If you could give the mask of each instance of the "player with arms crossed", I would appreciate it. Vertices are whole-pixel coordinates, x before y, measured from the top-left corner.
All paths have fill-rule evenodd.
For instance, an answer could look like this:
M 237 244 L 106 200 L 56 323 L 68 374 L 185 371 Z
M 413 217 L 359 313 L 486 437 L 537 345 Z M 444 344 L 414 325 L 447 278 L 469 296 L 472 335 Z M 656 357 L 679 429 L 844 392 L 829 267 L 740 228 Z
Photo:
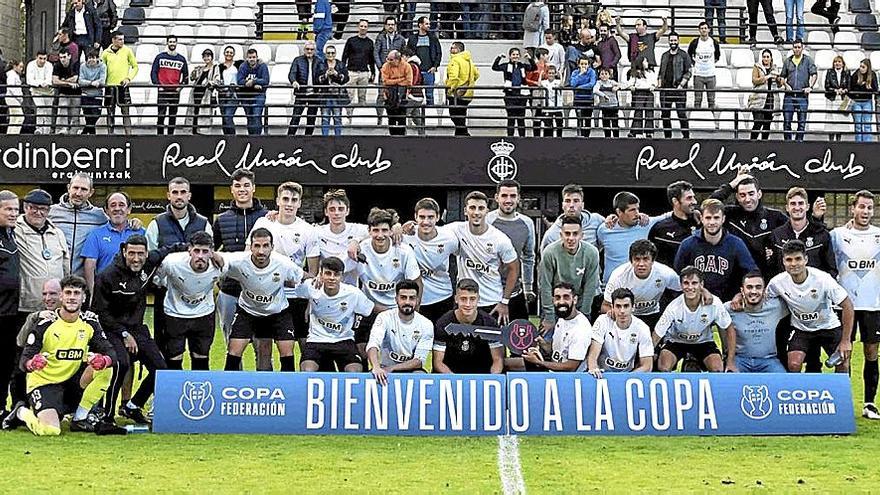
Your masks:
M 692 266 L 687 266 L 681 271 L 680 280 L 683 294 L 674 299 L 666 308 L 655 327 L 654 340 L 665 339 L 661 345 L 657 365 L 658 371 L 668 372 L 674 370 L 680 361 L 689 353 L 702 363 L 709 372 L 723 372 L 724 368 L 721 353 L 713 339 L 713 324 L 727 333 L 727 371 L 736 371 L 735 356 L 736 334 L 729 314 L 720 300 L 713 295 L 711 304 L 703 304 L 703 272 Z
M 300 367 L 301 371 L 333 371 L 335 366 L 339 371 L 352 372 L 363 372 L 363 363 L 354 340 L 354 326 L 356 315 L 371 315 L 376 305 L 358 288 L 342 282 L 345 266 L 339 258 L 330 257 L 321 260 L 319 271 L 319 280 L 315 283 L 306 282 L 298 286 L 295 291 L 296 296 L 310 299 L 309 314 L 309 335 L 301 356 Z
M 768 283 L 767 297 L 779 297 L 785 301 L 791 313 L 791 323 L 793 328 L 788 347 L 788 372 L 801 372 L 804 359 L 811 348 L 818 346 L 825 350 L 829 357 L 837 351 L 841 359 L 835 364 L 836 372 L 849 373 L 849 360 L 852 348 L 851 336 L 854 318 L 853 304 L 844 288 L 839 285 L 830 275 L 816 268 L 807 267 L 806 245 L 801 240 L 791 240 L 783 246 L 782 257 L 785 272 L 777 275 Z M 842 309 L 842 323 L 833 309 L 836 305 Z
M 355 339 L 361 357 L 366 359 L 366 347 L 376 314 L 396 306 L 395 289 L 397 282 L 404 280 L 412 280 L 421 287 L 420 270 L 414 254 L 409 245 L 405 244 L 392 245 L 391 230 L 395 222 L 392 212 L 374 207 L 368 216 L 369 238 L 360 243 L 359 250 L 362 261 L 358 263 L 357 272 L 363 291 L 376 306 L 372 313 L 364 316 L 356 326 Z
M 504 366 L 504 346 L 499 342 L 488 342 L 479 337 L 471 335 L 460 335 L 447 332 L 446 328 L 449 324 L 456 323 L 487 327 L 497 327 L 497 322 L 492 316 L 479 308 L 480 300 L 480 286 L 472 279 L 460 278 L 456 286 L 455 295 L 457 308 L 443 315 L 435 324 L 433 352 L 433 373 L 502 373 Z
M 295 286 L 302 281 L 303 270 L 288 258 L 274 251 L 273 236 L 269 230 L 261 228 L 252 230 L 250 238 L 250 253 L 235 254 L 223 256 L 228 265 L 227 277 L 240 283 L 241 290 L 235 315 L 233 319 L 225 367 L 226 372 L 240 370 L 242 352 L 254 338 L 274 339 L 279 352 L 281 371 L 295 372 L 294 337 L 292 321 L 287 311 L 288 303 L 283 290 L 285 286 Z
M 94 372 L 104 369 L 111 365 L 115 355 L 112 345 L 107 340 L 95 314 L 82 312 L 86 291 L 86 281 L 78 276 L 68 276 L 61 280 L 62 290 L 60 307 L 55 312 L 44 311 L 28 335 L 20 363 L 21 369 L 27 373 L 27 390 L 30 408 L 22 401 L 18 402 L 2 424 L 3 429 L 12 429 L 23 423 L 37 436 L 59 435 L 61 419 L 76 409 L 85 389 L 94 377 Z
M 396 307 L 378 314 L 371 329 L 367 352 L 373 375 L 382 385 L 387 384 L 387 374 L 394 372 L 406 372 L 423 373 L 433 343 L 434 333 L 433 323 L 415 311 L 419 301 L 420 285 L 412 280 L 401 280 L 395 286 L 396 298 Z
M 651 328 L 656 324 L 660 316 L 660 301 L 666 291 L 681 292 L 679 277 L 672 268 L 659 262 L 655 261 L 658 251 L 656 246 L 650 241 L 646 239 L 638 239 L 630 245 L 629 262 L 619 266 L 613 271 L 605 288 L 602 312 L 607 313 L 612 309 L 612 295 L 618 288 L 628 288 L 634 295 L 632 313 Z
M 735 357 L 737 368 L 740 372 L 755 373 L 785 373 L 786 370 L 777 357 L 777 349 L 775 336 L 778 323 L 789 314 L 787 307 L 779 298 L 766 298 L 764 279 L 759 271 L 751 271 L 743 277 L 739 296 L 732 301 L 724 304 L 730 315 L 736 332 L 736 346 Z
M 449 257 L 458 251 L 459 243 L 454 233 L 447 227 L 437 227 L 436 224 L 440 216 L 440 208 L 436 201 L 430 198 L 423 198 L 415 204 L 415 222 L 416 231 L 414 235 L 405 235 L 403 241 L 411 247 L 420 269 L 423 288 L 420 305 L 417 310 L 433 323 L 446 313 L 454 309 L 453 286 L 449 271 Z
M 468 221 L 451 223 L 449 227 L 459 239 L 459 250 L 457 254 L 459 280 L 466 278 L 476 281 L 479 286 L 480 310 L 496 315 L 499 322 L 503 325 L 509 323 L 509 301 L 518 280 L 520 268 L 516 251 L 507 235 L 486 222 L 488 210 L 488 197 L 481 192 L 471 191 L 465 198 L 465 215 Z M 506 278 L 503 284 L 500 275 L 502 271 L 506 271 Z
M 592 332 L 592 328 L 588 319 L 582 312 L 577 309 L 578 299 L 574 286 L 566 282 L 560 282 L 553 287 L 553 303 L 556 317 L 557 317 L 552 336 L 549 342 L 543 337 L 538 337 L 537 342 L 539 347 L 528 349 L 521 358 L 509 358 L 506 362 L 509 369 L 522 369 L 538 371 L 553 371 L 566 372 L 583 371 Z M 545 359 L 544 355 L 550 356 L 549 360 Z
M 871 225 L 874 213 L 874 196 L 870 191 L 863 190 L 856 193 L 851 203 L 852 222 L 847 226 L 839 227 L 831 231 L 832 245 L 837 262 L 840 282 L 852 300 L 855 311 L 854 315 L 863 344 L 865 360 L 863 372 L 863 377 L 865 386 L 864 395 L 863 417 L 876 420 L 880 418 L 880 414 L 874 402 L 878 385 L 878 343 L 880 343 L 880 228 Z
M 617 288 L 610 294 L 611 304 L 611 314 L 601 314 L 593 324 L 592 339 L 587 356 L 587 371 L 596 378 L 601 378 L 603 372 L 650 372 L 653 366 L 654 346 L 649 326 L 633 315 L 635 296 L 631 290 L 626 288 Z
M 224 261 L 220 254 L 214 252 L 212 235 L 203 231 L 198 231 L 191 234 L 188 240 L 188 253 L 172 253 L 163 260 L 156 274 L 155 281 L 158 286 L 167 288 L 164 301 L 165 339 L 163 352 L 169 369 L 182 370 L 183 356 L 188 343 L 191 359 L 191 369 L 196 370 L 208 370 L 210 350 L 215 335 L 215 305 L 213 297 L 213 290 L 220 277 L 226 273 Z

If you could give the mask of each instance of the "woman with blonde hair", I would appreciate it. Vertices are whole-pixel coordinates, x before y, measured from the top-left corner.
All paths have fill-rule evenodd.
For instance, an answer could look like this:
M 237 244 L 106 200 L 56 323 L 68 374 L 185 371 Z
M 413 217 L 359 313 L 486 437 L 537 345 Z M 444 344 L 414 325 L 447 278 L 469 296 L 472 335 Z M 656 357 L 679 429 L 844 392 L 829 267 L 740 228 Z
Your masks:
M 851 74 L 848 94 L 852 102 L 850 109 L 853 117 L 856 142 L 873 142 L 872 124 L 873 116 L 873 100 L 878 91 L 877 78 L 873 71 L 870 59 L 866 58 L 860 62 L 859 68 Z
M 843 57 L 839 55 L 833 59 L 832 68 L 826 72 L 825 83 L 826 111 L 827 110 L 826 130 L 830 131 L 829 139 L 833 141 L 840 141 L 842 133 L 849 132 L 850 124 L 848 113 L 849 98 L 847 94 L 849 90 L 850 75 L 846 67 Z

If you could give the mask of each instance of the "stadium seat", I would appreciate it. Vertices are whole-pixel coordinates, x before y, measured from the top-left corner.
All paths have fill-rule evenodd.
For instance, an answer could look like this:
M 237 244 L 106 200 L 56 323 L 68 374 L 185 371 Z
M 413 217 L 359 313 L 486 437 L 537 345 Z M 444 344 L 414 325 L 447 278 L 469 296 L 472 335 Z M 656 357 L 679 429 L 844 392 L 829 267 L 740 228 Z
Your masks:
M 816 54 L 814 60 L 818 70 L 826 70 L 832 68 L 833 60 L 838 54 L 833 50 L 819 50 Z
M 872 65 L 872 67 L 880 67 L 880 55 L 880 51 L 872 51 L 869 58 L 870 58 Z
M 235 7 L 237 8 L 232 9 L 231 13 L 229 16 L 229 23 L 239 23 L 250 24 L 254 22 L 254 14 L 253 9 L 249 8 Z
M 181 4 L 180 2 L 181 7 L 191 7 L 198 8 L 200 9 L 204 7 L 204 0 L 181 0 Z
M 858 41 L 855 33 L 851 31 L 841 31 L 836 34 L 834 38 L 834 42 L 835 48 L 839 50 L 854 49 L 855 46 L 858 46 Z
M 216 25 L 204 24 L 197 28 L 195 38 L 196 36 L 196 40 L 203 42 L 215 42 L 222 39 L 220 27 Z
M 207 3 L 208 7 L 211 7 L 228 8 L 232 6 L 232 1 L 230 0 L 208 0 Z
M 236 8 L 240 7 L 244 7 L 251 8 L 251 9 L 256 8 L 257 4 L 257 0 L 233 0 L 233 4 Z
M 783 59 L 783 54 L 780 50 L 776 49 L 771 49 L 772 56 L 774 65 L 776 65 L 779 69 L 782 66 L 784 58 Z
M 832 43 L 830 34 L 826 31 L 822 30 L 810 30 L 807 35 L 807 45 L 815 49 L 829 48 Z
M 880 33 L 867 32 L 862 35 L 861 46 L 863 50 L 871 51 L 880 50 Z
M 135 76 L 132 82 L 137 83 L 150 83 L 151 79 L 152 59 L 148 62 L 144 63 L 138 63 L 138 72 Z
M 737 48 L 730 51 L 730 67 L 738 69 L 750 68 L 754 66 L 755 62 L 755 56 L 751 50 L 742 48 Z
M 175 23 L 194 25 L 200 22 L 201 18 L 200 10 L 198 8 L 190 6 L 182 7 L 178 9 L 175 15 Z
M 273 134 L 286 134 L 288 124 L 290 120 L 291 110 L 289 106 L 291 103 L 292 89 L 288 88 L 281 88 L 269 87 L 266 92 L 266 100 L 268 116 L 268 133 Z
M 131 0 L 128 5 L 130 7 L 139 7 L 146 8 L 151 7 L 151 0 Z
M 161 50 L 159 45 L 149 43 L 147 44 L 138 44 L 135 51 L 138 63 L 147 63 L 151 64 L 157 55 Z
M 277 45 L 275 57 L 275 62 L 281 64 L 290 64 L 299 54 L 299 50 L 298 45 L 289 43 Z
M 176 24 L 171 28 L 170 33 L 178 38 L 178 43 L 180 44 L 193 42 L 195 36 L 193 26 L 188 24 Z
M 179 7 L 179 0 L 155 0 L 154 7 L 163 7 L 168 8 L 175 9 Z
M 753 70 L 749 68 L 741 68 L 736 70 L 735 82 L 737 88 L 750 89 L 754 87 L 752 83 L 752 74 Z
M 272 50 L 270 45 L 262 43 L 255 43 L 248 47 L 257 50 L 258 58 L 264 62 L 264 63 L 268 63 L 272 61 Z
M 855 19 L 855 23 L 857 31 L 868 32 L 874 32 L 878 31 L 878 26 L 876 17 L 872 14 L 858 14 Z
M 123 14 L 122 23 L 124 25 L 140 25 L 144 23 L 145 19 L 145 10 L 140 7 L 131 7 L 126 9 Z
M 211 6 L 204 10 L 202 20 L 203 18 L 203 23 L 222 24 L 226 24 L 227 20 L 227 9 L 222 7 Z
M 720 55 L 719 60 L 715 63 L 716 67 L 728 67 L 728 63 L 727 50 L 720 50 Z
M 734 88 L 732 75 L 730 70 L 725 68 L 717 68 L 716 71 L 716 88 Z
M 124 36 L 126 44 L 131 45 L 135 45 L 139 43 L 140 39 L 139 31 L 137 26 L 128 26 L 122 25 L 117 28 Z
M 277 64 L 272 66 L 270 70 L 270 84 L 275 85 L 285 85 L 289 84 L 288 76 L 289 72 L 289 65 L 284 65 Z
M 144 27 L 141 36 L 146 43 L 164 44 L 167 34 L 167 28 L 163 25 L 149 25 Z
M 160 25 L 164 27 L 170 24 L 174 18 L 172 9 L 167 7 L 153 7 L 149 13 L 148 19 L 151 25 Z
M 855 13 L 864 13 L 868 14 L 872 12 L 872 8 L 870 0 L 849 0 L 849 8 L 850 12 Z
M 218 60 L 218 50 L 211 44 L 203 43 L 199 43 L 194 45 L 191 51 L 189 62 L 191 63 L 200 65 L 203 63 L 202 56 L 202 52 L 206 49 L 211 49 L 214 54 L 214 61 L 217 62 Z
M 858 68 L 861 61 L 866 58 L 865 54 L 860 50 L 848 50 L 843 53 L 844 62 L 848 70 L 853 70 Z
M 228 40 L 228 41 L 241 43 L 246 42 L 249 38 L 247 27 L 242 25 L 229 25 L 225 30 L 224 35 L 224 39 Z

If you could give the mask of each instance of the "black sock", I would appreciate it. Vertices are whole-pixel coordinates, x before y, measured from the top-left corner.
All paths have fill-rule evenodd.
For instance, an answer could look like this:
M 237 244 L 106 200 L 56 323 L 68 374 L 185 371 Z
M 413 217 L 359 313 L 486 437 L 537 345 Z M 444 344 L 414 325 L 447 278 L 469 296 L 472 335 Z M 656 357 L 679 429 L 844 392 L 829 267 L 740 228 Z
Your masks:
M 864 364 L 863 373 L 863 377 L 865 386 L 864 395 L 864 399 L 866 403 L 872 403 L 874 402 L 878 386 L 878 360 L 866 360 Z
M 241 356 L 234 356 L 230 354 L 227 354 L 226 359 L 224 370 L 227 371 L 239 371 L 241 363 Z
M 282 372 L 295 372 L 295 356 L 290 356 L 284 357 L 283 355 L 280 359 L 280 366 Z
M 167 366 L 169 370 L 182 370 L 182 359 L 176 360 L 167 360 Z
M 191 370 L 209 370 L 209 357 L 191 357 Z

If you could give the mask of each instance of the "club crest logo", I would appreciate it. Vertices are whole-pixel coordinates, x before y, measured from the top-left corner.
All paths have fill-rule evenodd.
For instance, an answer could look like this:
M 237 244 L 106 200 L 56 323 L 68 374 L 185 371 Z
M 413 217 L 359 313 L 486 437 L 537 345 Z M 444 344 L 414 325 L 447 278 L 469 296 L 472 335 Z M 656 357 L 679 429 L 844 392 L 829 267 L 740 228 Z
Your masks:
M 496 184 L 506 180 L 514 180 L 518 172 L 518 167 L 514 159 L 510 156 L 515 148 L 514 144 L 502 140 L 490 145 L 490 150 L 496 155 L 488 161 L 487 172 L 490 179 Z
M 466 352 L 470 350 L 470 341 L 466 339 L 461 342 L 461 346 L 460 347 L 463 352 Z
M 772 403 L 767 385 L 755 386 L 744 385 L 742 390 L 741 407 L 742 412 L 749 418 L 755 420 L 761 420 L 767 418 L 770 414 L 772 410 Z
M 272 279 L 274 283 L 280 282 L 281 278 L 280 273 L 278 272 L 274 272 L 272 275 Z
M 805 241 L 805 246 L 808 248 L 813 247 L 814 243 L 813 237 L 807 237 Z
M 186 381 L 183 385 L 182 393 L 179 402 L 179 409 L 182 415 L 191 420 L 197 421 L 207 418 L 213 412 L 215 405 L 214 399 L 212 393 L 212 385 L 210 381 L 198 382 Z
M 766 218 L 765 218 L 761 220 L 760 224 L 760 228 L 763 230 L 767 230 L 768 226 Z

